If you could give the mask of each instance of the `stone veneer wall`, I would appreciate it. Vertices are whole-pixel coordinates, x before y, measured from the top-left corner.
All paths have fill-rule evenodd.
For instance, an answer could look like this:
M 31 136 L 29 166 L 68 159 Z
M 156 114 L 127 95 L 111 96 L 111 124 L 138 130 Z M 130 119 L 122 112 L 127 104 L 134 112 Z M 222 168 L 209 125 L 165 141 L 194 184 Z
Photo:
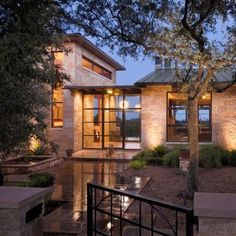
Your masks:
M 175 144 L 174 142 L 168 143 L 166 141 L 167 96 L 167 92 L 172 90 L 170 86 L 148 86 L 142 89 L 142 113 L 141 117 L 142 121 L 141 125 L 142 139 L 142 148 L 153 147 L 154 145 L 163 144 L 173 147 Z M 216 144 L 221 145 L 228 149 L 236 149 L 236 85 L 227 90 L 222 93 L 212 93 L 212 143 Z M 180 145 L 182 143 L 176 143 L 176 145 Z
M 221 93 L 213 93 L 212 96 L 212 142 L 223 146 L 227 148 L 228 149 L 236 149 L 236 86 L 234 86 Z
M 68 43 L 64 46 L 71 49 L 71 51 L 68 55 L 64 55 L 63 62 L 63 66 L 64 70 L 70 77 L 70 81 L 65 82 L 65 85 L 92 86 L 113 85 L 116 79 L 116 70 L 112 67 L 75 43 Z M 64 103 L 64 123 L 63 128 L 49 128 L 47 132 L 51 140 L 52 140 L 61 146 L 59 151 L 61 155 L 65 155 L 65 149 L 72 148 L 76 151 L 82 149 L 82 93 L 78 91 L 76 92 L 72 92 L 66 89 L 63 91 Z M 112 81 L 95 73 L 86 69 L 82 68 L 81 64 L 82 62 L 82 55 L 83 55 L 112 72 Z
M 164 144 L 166 141 L 166 126 L 167 92 L 172 90 L 170 86 L 149 86 L 142 89 L 141 94 L 141 107 L 142 111 L 141 118 L 141 128 L 142 144 L 142 148 L 151 147 L 158 144 Z

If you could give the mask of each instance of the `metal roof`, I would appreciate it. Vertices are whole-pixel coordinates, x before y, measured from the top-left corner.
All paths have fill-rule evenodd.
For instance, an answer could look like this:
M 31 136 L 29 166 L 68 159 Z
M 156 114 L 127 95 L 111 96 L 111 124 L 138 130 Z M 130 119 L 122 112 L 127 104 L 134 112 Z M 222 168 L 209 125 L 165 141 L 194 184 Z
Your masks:
M 136 82 L 135 81 L 135 85 L 140 85 L 138 86 L 145 85 L 154 85 L 163 84 L 163 85 L 167 84 L 171 84 L 179 82 L 177 79 L 176 74 L 176 70 L 174 69 L 156 69 L 156 70 L 152 72 Z M 233 81 L 235 79 L 235 75 L 236 71 L 232 70 L 223 70 L 219 72 L 214 76 L 214 82 L 220 83 L 224 83 Z
M 115 68 L 116 70 L 120 71 L 124 71 L 126 68 L 120 64 L 115 60 L 108 55 L 100 49 L 87 39 L 82 36 L 79 34 L 69 34 L 65 35 L 65 42 L 74 42 L 78 44 L 82 47 L 86 49 L 99 58 L 103 60 L 108 64 Z

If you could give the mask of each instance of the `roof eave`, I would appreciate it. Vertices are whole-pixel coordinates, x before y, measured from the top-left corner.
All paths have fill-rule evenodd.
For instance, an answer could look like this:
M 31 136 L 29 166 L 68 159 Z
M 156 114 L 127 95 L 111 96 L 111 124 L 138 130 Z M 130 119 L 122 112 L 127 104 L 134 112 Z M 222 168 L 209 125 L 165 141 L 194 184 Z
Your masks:
M 80 45 L 98 57 L 103 60 L 108 64 L 114 68 L 118 71 L 123 71 L 127 69 L 104 52 L 96 46 L 91 42 L 85 38 L 78 34 L 69 34 L 65 36 L 65 42 L 74 42 Z

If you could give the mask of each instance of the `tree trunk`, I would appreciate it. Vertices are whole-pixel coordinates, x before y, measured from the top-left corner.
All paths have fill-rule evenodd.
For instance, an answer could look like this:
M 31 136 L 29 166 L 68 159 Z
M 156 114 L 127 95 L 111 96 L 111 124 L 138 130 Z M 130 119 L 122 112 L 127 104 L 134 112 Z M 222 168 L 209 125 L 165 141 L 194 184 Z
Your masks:
M 198 174 L 199 154 L 198 131 L 198 99 L 196 98 L 192 100 L 188 99 L 188 131 L 189 139 L 190 159 L 190 167 L 188 176 L 187 181 L 187 188 L 193 192 L 198 190 L 198 184 L 199 186 L 198 178 Z

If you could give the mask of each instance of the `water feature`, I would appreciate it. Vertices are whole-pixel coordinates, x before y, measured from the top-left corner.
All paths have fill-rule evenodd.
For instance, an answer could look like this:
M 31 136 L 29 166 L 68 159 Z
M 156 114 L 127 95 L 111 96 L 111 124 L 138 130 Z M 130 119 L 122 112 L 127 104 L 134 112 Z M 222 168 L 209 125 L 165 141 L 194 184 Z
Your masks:
M 52 197 L 55 200 L 64 200 L 68 202 L 44 218 L 44 232 L 56 232 L 61 233 L 70 232 L 71 234 L 80 232 L 82 235 L 86 235 L 86 214 L 87 206 L 86 202 L 87 198 L 87 182 L 101 183 L 106 186 L 122 190 L 129 190 L 137 194 L 148 180 L 148 178 L 135 177 L 128 178 L 122 174 L 128 166 L 127 162 L 112 162 L 98 161 L 94 162 L 76 161 L 65 161 L 62 165 L 46 170 L 54 173 L 56 178 L 55 190 Z M 124 211 L 130 205 L 129 199 L 125 199 L 124 204 Z

